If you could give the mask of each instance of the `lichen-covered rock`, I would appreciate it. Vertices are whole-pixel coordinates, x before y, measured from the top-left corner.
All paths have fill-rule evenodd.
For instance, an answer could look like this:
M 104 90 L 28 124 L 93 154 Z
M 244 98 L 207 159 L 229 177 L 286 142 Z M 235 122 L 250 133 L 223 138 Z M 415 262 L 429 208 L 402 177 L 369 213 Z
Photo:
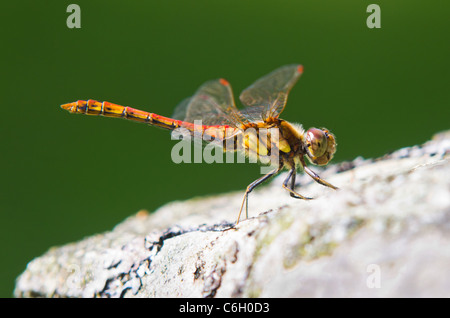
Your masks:
M 44 255 L 31 261 L 24 272 L 17 280 L 15 295 L 19 297 L 304 297 L 348 297 L 352 296 L 375 297 L 450 297 L 450 291 L 450 173 L 450 133 L 446 132 L 438 135 L 424 145 L 401 149 L 376 160 L 365 160 L 358 158 L 353 161 L 331 166 L 320 173 L 323 178 L 341 188 L 337 192 L 314 183 L 307 176 L 298 178 L 298 192 L 317 198 L 311 201 L 294 200 L 281 188 L 282 176 L 250 194 L 250 218 L 240 222 L 236 228 L 232 227 L 244 193 L 235 193 L 168 204 L 151 214 L 140 212 L 121 223 L 110 232 L 93 236 L 82 241 L 51 249 Z

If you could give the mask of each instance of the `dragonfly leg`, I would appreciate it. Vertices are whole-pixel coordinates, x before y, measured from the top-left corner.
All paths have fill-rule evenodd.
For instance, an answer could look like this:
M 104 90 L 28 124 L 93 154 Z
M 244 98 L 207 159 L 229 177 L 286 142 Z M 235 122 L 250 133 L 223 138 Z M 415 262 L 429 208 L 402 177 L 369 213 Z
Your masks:
M 245 202 L 246 206 L 246 218 L 248 218 L 248 195 L 252 190 L 265 181 L 271 177 L 277 174 L 283 167 L 281 164 L 279 167 L 271 171 L 265 175 L 251 183 L 247 188 L 245 193 L 244 196 L 238 216 L 236 223 L 236 226 L 239 222 L 240 218 L 244 205 Z
M 303 196 L 296 192 L 295 193 L 294 186 L 295 186 L 296 170 L 294 166 L 289 172 L 288 176 L 283 183 L 283 188 L 290 192 L 290 196 L 294 198 L 306 200 L 310 200 L 313 198 Z M 288 187 L 289 180 L 291 180 L 291 182 L 290 187 Z
M 309 168 L 306 165 L 302 157 L 301 159 L 301 163 L 304 170 L 313 180 L 320 184 L 331 188 L 335 190 L 338 190 L 339 188 L 333 185 L 322 179 L 322 178 Z
M 324 180 L 318 175 L 310 169 L 308 167 L 304 166 L 304 171 L 315 181 L 320 184 L 331 188 L 335 190 L 340 189 Z
M 295 187 L 296 175 L 297 175 L 295 170 L 292 174 L 291 178 L 290 181 L 291 179 L 290 188 L 291 190 L 295 191 Z M 295 198 L 295 195 L 291 192 L 290 191 L 290 196 Z

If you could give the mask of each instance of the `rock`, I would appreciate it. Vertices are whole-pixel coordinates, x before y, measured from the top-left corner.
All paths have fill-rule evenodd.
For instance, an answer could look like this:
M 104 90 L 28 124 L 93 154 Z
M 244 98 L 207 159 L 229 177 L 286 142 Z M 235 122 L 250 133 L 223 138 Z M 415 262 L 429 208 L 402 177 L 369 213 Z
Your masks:
M 42 256 L 31 261 L 16 281 L 15 297 L 324 297 L 450 297 L 450 175 L 450 131 L 437 135 L 424 145 L 404 148 L 374 160 L 357 159 L 328 167 L 319 173 L 324 179 L 341 188 L 337 191 L 319 185 L 306 176 L 298 176 L 297 192 L 315 197 L 312 201 L 293 200 L 281 186 L 285 173 L 251 193 L 249 207 L 250 218 L 239 223 L 236 228 L 230 228 L 234 222 L 241 203 L 243 192 L 227 194 L 167 204 L 151 214 L 141 211 L 118 225 L 110 232 L 99 234 L 65 246 L 52 248 Z

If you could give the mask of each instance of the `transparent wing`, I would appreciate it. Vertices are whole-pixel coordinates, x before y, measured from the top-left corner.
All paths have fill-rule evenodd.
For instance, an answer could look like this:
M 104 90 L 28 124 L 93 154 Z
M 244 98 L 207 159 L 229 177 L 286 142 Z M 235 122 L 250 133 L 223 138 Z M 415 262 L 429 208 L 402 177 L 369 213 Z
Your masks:
M 262 115 L 265 111 L 267 107 L 261 106 L 248 106 L 241 110 L 240 109 L 240 114 L 241 118 L 243 118 L 245 122 L 250 122 L 261 121 L 262 119 Z
M 186 116 L 187 110 L 187 108 L 191 100 L 191 97 L 190 97 L 183 100 L 178 104 L 174 110 L 174 112 L 171 117 L 174 119 L 180 120 L 184 121 Z
M 230 84 L 224 79 L 215 80 L 209 81 L 202 85 L 193 96 L 182 101 L 176 108 L 172 118 L 181 120 L 192 123 L 196 120 L 202 120 L 202 125 L 228 125 L 236 127 L 240 127 L 245 119 L 240 114 L 235 105 L 232 90 Z
M 248 110 L 244 109 L 241 113 L 244 115 L 247 112 L 253 116 L 257 116 L 258 111 L 260 116 L 259 119 L 264 120 L 271 117 L 277 118 L 283 110 L 286 104 L 289 92 L 303 72 L 303 67 L 300 65 L 288 65 L 280 68 L 263 77 L 242 92 L 240 96 L 240 100 L 244 105 L 248 106 Z

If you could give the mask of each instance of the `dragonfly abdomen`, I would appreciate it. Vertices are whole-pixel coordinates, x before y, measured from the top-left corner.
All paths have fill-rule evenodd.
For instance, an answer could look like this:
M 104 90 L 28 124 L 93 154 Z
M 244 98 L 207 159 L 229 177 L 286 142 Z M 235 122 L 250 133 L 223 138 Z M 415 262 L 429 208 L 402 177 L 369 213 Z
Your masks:
M 163 128 L 172 130 L 184 125 L 184 121 L 176 120 L 155 114 L 125 106 L 119 105 L 104 101 L 103 103 L 95 100 L 78 100 L 78 101 L 71 103 L 61 105 L 62 108 L 72 113 L 77 113 L 81 114 L 102 116 L 116 118 L 122 118 L 134 121 L 145 123 Z
M 61 105 L 62 108 L 72 113 L 117 118 L 121 118 L 144 123 L 166 129 L 173 130 L 181 127 L 187 129 L 193 136 L 197 132 L 208 141 L 210 140 L 223 139 L 236 133 L 236 128 L 225 125 L 206 125 L 191 123 L 162 116 L 157 114 L 144 111 L 125 106 L 114 104 L 106 101 L 102 102 L 90 99 L 91 100 L 80 100 L 70 103 Z

